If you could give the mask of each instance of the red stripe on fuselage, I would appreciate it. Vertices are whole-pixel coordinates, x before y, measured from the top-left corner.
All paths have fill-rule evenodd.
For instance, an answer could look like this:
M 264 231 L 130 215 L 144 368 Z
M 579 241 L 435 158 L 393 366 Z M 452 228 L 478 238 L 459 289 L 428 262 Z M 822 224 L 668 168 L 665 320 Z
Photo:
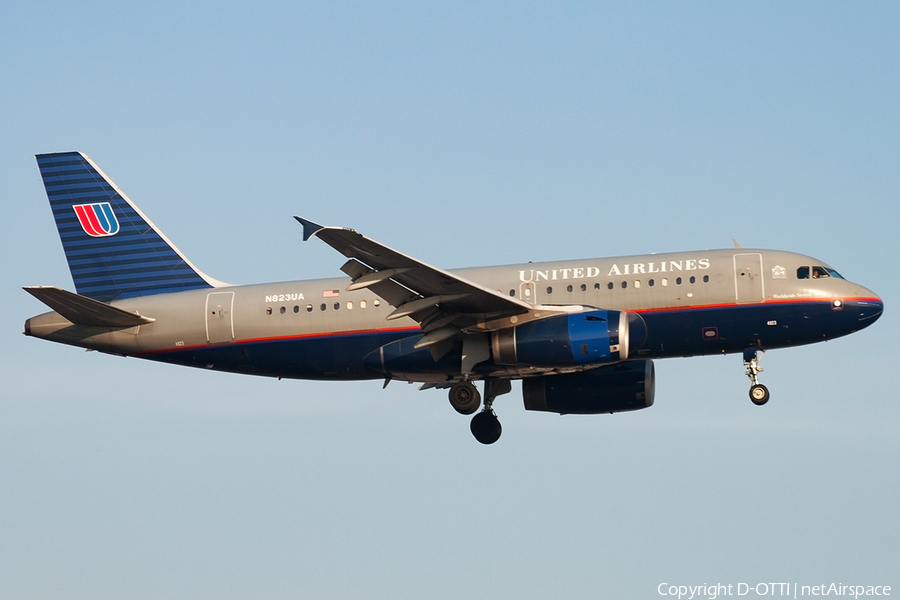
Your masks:
M 321 332 L 306 334 L 240 339 L 230 343 L 213 345 L 205 344 L 200 344 L 189 346 L 170 347 L 136 353 L 135 356 L 142 355 L 147 355 L 170 352 L 192 350 L 203 348 L 217 347 L 235 344 L 244 344 L 320 338 L 331 337 L 344 337 L 358 335 L 393 333 L 406 331 L 411 332 L 421 332 L 420 327 L 406 327 L 382 329 L 372 329 L 331 332 Z
M 323 332 L 290 336 L 265 337 L 237 340 L 233 343 L 254 343 L 295 339 L 302 339 L 359 335 L 391 333 L 407 331 L 414 332 L 421 332 L 420 327 L 417 326 L 413 327 L 406 327 L 383 329 L 374 329 L 356 330 L 333 332 Z
M 800 299 L 790 299 L 770 300 L 758 303 L 748 304 L 727 303 L 676 307 L 651 308 L 627 310 L 624 312 L 643 313 L 682 312 L 698 310 L 708 310 L 720 308 L 745 308 L 779 304 L 801 304 L 830 303 L 837 299 L 846 302 L 860 301 L 883 302 L 880 298 L 863 297 L 845 298 L 836 298 Z M 235 340 L 232 344 L 244 344 L 321 338 L 328 337 L 343 337 L 359 335 L 381 334 L 403 332 L 421 332 L 419 326 L 381 329 L 369 329 L 326 332 L 281 336 L 273 336 Z M 149 355 L 172 352 L 177 352 L 228 345 L 230 344 L 218 344 L 211 346 L 206 343 L 189 346 L 170 347 L 136 353 L 134 356 Z
M 735 308 L 768 306 L 780 304 L 801 304 L 830 303 L 836 300 L 840 300 L 845 303 L 850 302 L 870 301 L 873 302 L 882 302 L 881 298 L 857 297 L 850 298 L 834 297 L 822 298 L 775 299 L 754 303 L 728 303 L 686 306 L 678 307 L 647 308 L 637 309 L 625 309 L 625 312 L 642 313 L 667 312 L 698 310 L 705 310 L 721 308 Z

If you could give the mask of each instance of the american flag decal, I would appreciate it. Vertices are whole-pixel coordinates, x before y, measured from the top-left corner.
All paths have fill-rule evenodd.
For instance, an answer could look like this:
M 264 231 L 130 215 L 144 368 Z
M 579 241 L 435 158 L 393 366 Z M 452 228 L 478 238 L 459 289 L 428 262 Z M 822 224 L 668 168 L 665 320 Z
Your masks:
M 322 293 L 322 297 L 325 298 L 335 298 L 339 297 L 341 291 L 337 290 L 324 290 Z

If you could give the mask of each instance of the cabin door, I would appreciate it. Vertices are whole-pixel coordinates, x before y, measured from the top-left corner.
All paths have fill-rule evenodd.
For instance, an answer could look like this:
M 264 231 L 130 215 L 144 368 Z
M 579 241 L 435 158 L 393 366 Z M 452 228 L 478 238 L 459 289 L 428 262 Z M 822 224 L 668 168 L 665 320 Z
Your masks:
M 741 304 L 756 303 L 764 301 L 764 285 L 762 273 L 762 256 L 758 253 L 734 254 L 734 271 L 736 303 Z
M 206 305 L 206 324 L 207 340 L 209 344 L 219 344 L 234 342 L 233 315 L 234 292 L 216 292 L 208 294 Z

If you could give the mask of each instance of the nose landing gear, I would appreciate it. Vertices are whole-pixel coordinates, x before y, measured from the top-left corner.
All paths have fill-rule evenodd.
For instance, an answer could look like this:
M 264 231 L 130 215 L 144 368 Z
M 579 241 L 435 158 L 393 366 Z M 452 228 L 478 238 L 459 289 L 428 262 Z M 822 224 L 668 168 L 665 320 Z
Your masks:
M 767 403 L 771 395 L 765 385 L 759 383 L 758 374 L 764 370 L 758 364 L 765 352 L 763 349 L 758 355 L 756 348 L 746 348 L 743 353 L 744 363 L 747 369 L 745 373 L 751 381 L 751 386 L 749 392 L 750 399 L 756 406 L 761 406 Z

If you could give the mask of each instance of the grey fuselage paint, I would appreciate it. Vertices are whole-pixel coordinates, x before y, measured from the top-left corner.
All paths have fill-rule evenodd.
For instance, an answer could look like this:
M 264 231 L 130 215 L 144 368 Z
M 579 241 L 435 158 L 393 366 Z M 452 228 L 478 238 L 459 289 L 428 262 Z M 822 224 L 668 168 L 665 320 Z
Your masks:
M 534 304 L 535 311 L 568 305 L 592 307 L 640 314 L 648 332 L 641 347 L 631 348 L 629 358 L 661 358 L 739 352 L 748 347 L 769 349 L 806 344 L 839 337 L 866 327 L 881 314 L 882 302 L 872 291 L 839 277 L 799 278 L 798 268 L 828 265 L 811 257 L 788 252 L 742 248 L 456 269 L 451 273 Z M 343 380 L 391 377 L 426 382 L 448 381 L 460 375 L 458 362 L 449 359 L 415 373 L 385 373 L 364 359 L 387 344 L 420 335 L 419 324 L 408 318 L 385 320 L 393 308 L 367 289 L 347 292 L 349 277 L 212 288 L 136 297 L 110 302 L 114 306 L 156 319 L 152 323 L 121 329 L 74 325 L 53 311 L 28 319 L 25 333 L 40 338 L 109 353 L 223 371 L 290 378 Z M 476 367 L 473 378 L 498 377 L 518 378 L 542 374 L 547 370 L 498 365 L 489 359 Z

